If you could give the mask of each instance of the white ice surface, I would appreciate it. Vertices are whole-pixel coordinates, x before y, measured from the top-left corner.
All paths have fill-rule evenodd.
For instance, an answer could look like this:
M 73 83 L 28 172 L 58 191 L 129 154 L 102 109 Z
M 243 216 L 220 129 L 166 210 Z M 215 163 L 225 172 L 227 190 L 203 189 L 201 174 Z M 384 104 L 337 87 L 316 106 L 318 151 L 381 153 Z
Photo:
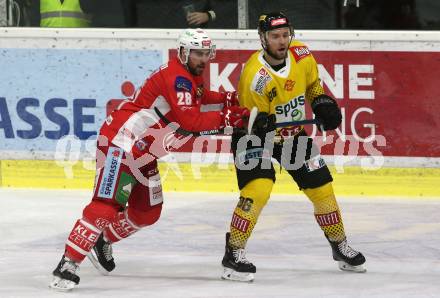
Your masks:
M 352 246 L 366 254 L 368 272 L 364 274 L 341 272 L 331 257 L 331 251 L 313 217 L 311 203 L 304 197 L 273 196 L 264 210 L 247 248 L 247 257 L 258 267 L 254 283 L 240 283 L 221 280 L 221 261 L 224 251 L 224 234 L 227 229 L 236 200 L 235 194 L 166 193 L 164 207 L 160 221 L 114 246 L 114 255 L 118 266 L 110 276 L 101 276 L 86 259 L 81 265 L 79 286 L 70 293 L 58 293 L 48 288 L 52 272 L 63 252 L 65 239 L 90 198 L 90 193 L 85 191 L 10 190 L 0 189 L 0 297 L 201 297 L 369 297 L 440 297 L 440 200 L 428 201 L 397 199 L 384 200 L 351 198 L 339 199 L 349 240 Z

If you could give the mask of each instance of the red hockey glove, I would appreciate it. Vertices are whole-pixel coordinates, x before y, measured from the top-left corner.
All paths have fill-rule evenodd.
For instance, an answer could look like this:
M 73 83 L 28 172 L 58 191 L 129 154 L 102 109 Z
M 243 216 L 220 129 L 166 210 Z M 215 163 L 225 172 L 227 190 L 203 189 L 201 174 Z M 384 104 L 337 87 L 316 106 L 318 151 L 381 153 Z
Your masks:
M 225 107 L 222 112 L 223 120 L 220 128 L 223 128 L 229 126 L 235 128 L 244 128 L 247 124 L 249 117 L 250 113 L 248 109 L 237 106 L 233 106 L 229 107 Z
M 238 97 L 238 93 L 235 91 L 231 92 L 226 92 L 225 95 L 225 107 L 238 106 L 239 104 Z

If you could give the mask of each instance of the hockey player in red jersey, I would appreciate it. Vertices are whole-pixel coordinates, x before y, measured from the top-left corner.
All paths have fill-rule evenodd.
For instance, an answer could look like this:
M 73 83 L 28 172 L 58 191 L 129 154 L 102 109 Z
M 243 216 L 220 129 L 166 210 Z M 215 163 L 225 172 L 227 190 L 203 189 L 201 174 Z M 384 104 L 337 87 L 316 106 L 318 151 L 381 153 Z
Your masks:
M 97 144 L 97 167 L 94 191 L 92 201 L 83 209 L 82 218 L 78 219 L 68 237 L 61 260 L 53 272 L 53 280 L 49 287 L 60 290 L 70 290 L 78 284 L 80 279 L 76 271 L 86 255 L 103 274 L 107 274 L 115 268 L 111 244 L 128 237 L 144 227 L 154 224 L 160 217 L 163 199 L 161 183 L 156 159 L 166 154 L 165 138 L 170 136 L 170 130 L 165 124 L 172 122 L 186 131 L 201 131 L 227 128 L 243 128 L 250 112 L 245 108 L 238 107 L 235 93 L 222 93 L 205 90 L 201 76 L 207 64 L 215 55 L 215 47 L 205 31 L 198 29 L 185 29 L 179 38 L 178 56 L 152 73 L 131 99 L 122 102 L 120 106 L 108 116 L 100 131 Z M 223 111 L 200 112 L 201 104 L 224 103 Z

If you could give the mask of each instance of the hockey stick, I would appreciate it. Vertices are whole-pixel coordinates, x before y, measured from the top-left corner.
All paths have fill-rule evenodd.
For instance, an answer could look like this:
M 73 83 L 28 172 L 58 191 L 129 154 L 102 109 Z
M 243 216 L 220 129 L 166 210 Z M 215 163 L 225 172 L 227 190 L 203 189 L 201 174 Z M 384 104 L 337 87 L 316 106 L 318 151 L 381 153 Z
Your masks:
M 295 121 L 287 122 L 283 122 L 277 123 L 274 125 L 278 128 L 286 127 L 291 126 L 295 126 L 308 125 L 312 124 L 321 125 L 321 123 L 316 119 L 306 119 L 304 120 Z
M 186 130 L 180 127 L 176 126 L 174 122 L 172 122 L 163 115 L 157 107 L 153 107 L 156 113 L 163 122 L 177 133 L 186 136 L 191 136 L 195 137 L 200 136 L 216 135 L 223 134 L 230 135 L 234 132 L 232 127 L 226 127 L 223 129 L 217 129 L 202 131 L 192 131 Z
M 253 107 L 250 112 L 250 114 L 248 123 L 248 127 L 247 129 L 248 135 L 250 135 L 252 131 L 252 128 L 253 126 L 258 113 L 258 109 L 257 107 Z
M 322 125 L 319 120 L 315 119 L 306 119 L 304 120 L 300 120 L 296 121 L 286 122 L 275 123 L 275 127 L 278 128 L 286 127 L 291 126 L 297 126 L 314 124 L 317 125 Z M 248 134 L 251 134 L 251 131 L 256 118 L 258 113 L 258 109 L 257 107 L 253 107 L 250 113 L 250 115 L 248 125 Z

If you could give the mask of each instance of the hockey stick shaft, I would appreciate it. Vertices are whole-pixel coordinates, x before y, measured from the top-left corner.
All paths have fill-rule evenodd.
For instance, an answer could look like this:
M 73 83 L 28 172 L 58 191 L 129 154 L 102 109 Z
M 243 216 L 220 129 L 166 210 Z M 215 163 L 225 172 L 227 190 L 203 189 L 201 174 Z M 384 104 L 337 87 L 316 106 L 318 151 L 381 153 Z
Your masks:
M 274 125 L 278 128 L 286 127 L 291 126 L 297 126 L 314 124 L 318 125 L 322 124 L 316 119 L 307 119 L 303 120 L 287 122 L 283 122 L 277 123 Z
M 202 136 L 203 136 L 225 134 L 225 129 L 217 129 L 202 131 L 189 131 L 177 126 L 163 115 L 157 107 L 153 107 L 156 113 L 159 117 L 166 125 L 170 127 L 178 133 L 178 134 L 186 136 L 195 136 L 193 137 Z M 232 132 L 232 130 L 231 133 L 227 133 L 229 134 L 233 133 Z
M 297 126 L 314 124 L 317 125 L 321 125 L 321 123 L 316 119 L 306 119 L 304 120 L 285 122 L 276 123 L 275 126 L 277 128 L 281 128 L 291 126 Z M 257 116 L 259 111 L 257 107 L 253 107 L 251 110 L 248 125 L 248 134 L 251 134 L 252 128 Z

